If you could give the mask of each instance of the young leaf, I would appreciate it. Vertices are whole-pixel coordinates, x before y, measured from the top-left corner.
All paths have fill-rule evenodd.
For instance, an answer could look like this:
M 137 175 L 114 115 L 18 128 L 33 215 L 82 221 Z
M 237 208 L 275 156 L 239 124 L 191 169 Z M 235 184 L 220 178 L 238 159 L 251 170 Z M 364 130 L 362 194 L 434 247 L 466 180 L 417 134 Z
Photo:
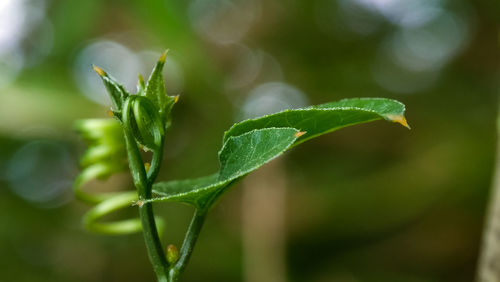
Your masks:
M 118 113 L 121 113 L 122 106 L 125 100 L 129 95 L 122 85 L 120 84 L 114 79 L 107 74 L 104 70 L 97 66 L 93 66 L 94 71 L 100 76 L 103 82 L 112 101 L 113 105 L 113 110 Z
M 244 176 L 280 155 L 289 148 L 317 136 L 348 126 L 382 119 L 400 123 L 407 126 L 404 116 L 405 106 L 399 102 L 389 99 L 367 98 L 361 99 L 355 98 L 314 106 L 302 109 L 288 110 L 259 118 L 243 121 L 232 126 L 225 134 L 223 140 L 223 147 L 219 153 L 221 167 L 218 173 L 205 177 L 179 181 L 161 182 L 153 185 L 153 190 L 159 197 L 151 201 L 170 201 L 181 202 L 193 205 L 199 208 L 209 208 L 217 198 L 233 184 Z
M 176 100 L 175 97 L 167 95 L 163 79 L 162 73 L 166 58 L 167 50 L 161 56 L 158 61 L 153 70 L 148 80 L 144 93 L 144 95 L 148 98 L 158 107 L 160 115 L 165 125 L 169 125 L 169 114 Z

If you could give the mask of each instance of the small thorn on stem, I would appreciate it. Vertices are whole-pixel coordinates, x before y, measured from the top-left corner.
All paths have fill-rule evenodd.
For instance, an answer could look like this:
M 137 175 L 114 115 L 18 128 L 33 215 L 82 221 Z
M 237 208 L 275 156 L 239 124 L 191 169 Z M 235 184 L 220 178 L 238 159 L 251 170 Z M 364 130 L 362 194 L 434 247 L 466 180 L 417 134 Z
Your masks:
M 151 167 L 150 163 L 146 162 L 144 165 L 146 172 L 146 173 L 149 172 L 150 167 Z
M 175 95 L 177 96 L 174 96 L 174 103 L 177 103 L 179 100 L 180 96 L 179 95 Z
M 114 111 L 113 113 L 112 109 L 107 110 L 106 112 L 109 117 L 113 117 L 114 115 Z

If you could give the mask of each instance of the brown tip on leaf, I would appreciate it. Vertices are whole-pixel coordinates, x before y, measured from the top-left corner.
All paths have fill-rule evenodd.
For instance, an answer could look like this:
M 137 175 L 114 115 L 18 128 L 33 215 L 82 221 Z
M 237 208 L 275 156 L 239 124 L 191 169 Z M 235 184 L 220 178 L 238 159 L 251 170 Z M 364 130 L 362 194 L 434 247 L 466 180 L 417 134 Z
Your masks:
M 94 65 L 92 66 L 94 71 L 100 76 L 104 76 L 106 75 L 105 71 L 101 68 L 97 66 Z
M 146 163 L 144 164 L 146 172 L 149 172 L 150 167 L 151 167 L 150 163 Z
M 114 112 L 110 109 L 108 111 L 107 109 L 107 114 L 109 117 L 113 117 L 114 116 Z
M 164 51 L 159 59 L 160 64 L 161 63 L 164 63 L 166 59 L 166 56 L 168 52 L 168 49 Z
M 174 103 L 177 103 L 180 97 L 178 96 L 180 95 L 176 95 L 175 97 L 174 95 Z
M 388 115 L 387 117 L 392 121 L 400 124 L 405 127 L 409 129 L 411 129 L 408 123 L 407 122 L 406 118 L 402 115 Z
M 293 135 L 297 138 L 298 138 L 304 135 L 305 133 L 306 135 L 306 131 L 300 131 L 296 133 Z

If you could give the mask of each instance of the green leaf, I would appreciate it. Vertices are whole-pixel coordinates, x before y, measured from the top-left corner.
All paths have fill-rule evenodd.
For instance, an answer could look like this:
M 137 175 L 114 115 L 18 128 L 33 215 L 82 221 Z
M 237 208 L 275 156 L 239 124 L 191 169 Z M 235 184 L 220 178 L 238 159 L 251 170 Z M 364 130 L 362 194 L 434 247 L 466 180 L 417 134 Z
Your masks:
M 118 83 L 115 79 L 108 75 L 104 70 L 97 66 L 93 66 L 94 71 L 100 76 L 103 82 L 112 101 L 113 106 L 113 110 L 117 113 L 121 113 L 122 106 L 125 100 L 129 95 L 122 85 Z
M 224 144 L 219 154 L 219 159 L 221 166 L 218 178 L 219 181 L 233 180 L 252 171 L 266 163 L 282 153 L 298 138 L 296 134 L 300 132 L 293 128 L 268 128 L 250 131 L 239 136 L 234 136 L 228 139 Z
M 348 126 L 383 119 L 401 124 L 408 127 L 404 114 L 405 108 L 403 104 L 395 100 L 374 98 L 355 98 L 314 106 L 302 109 L 288 110 L 258 118 L 243 121 L 232 126 L 225 134 L 223 140 L 223 146 L 219 154 L 219 159 L 221 167 L 219 172 L 205 177 L 178 181 L 161 182 L 153 185 L 153 192 L 159 196 L 151 201 L 170 201 L 181 202 L 193 205 L 199 208 L 208 208 L 233 184 L 244 176 L 280 155 L 288 149 L 311 138 Z
M 213 202 L 217 198 L 234 182 L 278 156 L 288 149 L 295 141 L 297 137 L 298 130 L 291 128 L 267 128 L 265 129 L 254 130 L 241 135 L 229 138 L 219 153 L 219 159 L 221 166 L 220 172 L 212 175 L 200 178 L 180 181 L 161 182 L 153 185 L 153 191 L 161 197 L 154 200 L 184 202 L 200 208 L 208 208 Z
M 177 99 L 176 97 L 167 95 L 163 79 L 162 73 L 165 62 L 167 51 L 165 51 L 160 58 L 154 68 L 149 78 L 145 89 L 142 93 L 154 103 L 158 107 L 160 115 L 167 128 L 169 124 L 169 115 L 171 110 Z
M 342 100 L 301 109 L 288 110 L 254 119 L 246 120 L 232 126 L 224 135 L 224 142 L 231 136 L 236 136 L 251 130 L 270 127 L 291 127 L 306 132 L 303 137 L 298 140 L 297 144 L 301 143 L 320 135 L 337 130 L 344 127 L 367 122 L 383 119 L 401 124 L 408 127 L 404 116 L 405 108 L 404 104 L 394 100 L 381 98 L 356 98 Z

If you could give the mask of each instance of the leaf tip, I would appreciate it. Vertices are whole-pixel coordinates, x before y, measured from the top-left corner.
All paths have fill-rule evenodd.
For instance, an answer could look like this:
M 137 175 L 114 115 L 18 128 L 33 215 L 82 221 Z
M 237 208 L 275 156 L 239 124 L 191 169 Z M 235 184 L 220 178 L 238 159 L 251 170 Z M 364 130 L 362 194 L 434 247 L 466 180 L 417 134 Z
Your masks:
M 297 138 L 299 138 L 305 134 L 306 134 L 306 131 L 300 131 L 298 132 L 297 132 L 293 135 Z
M 101 68 L 97 66 L 93 65 L 92 67 L 95 72 L 100 76 L 103 77 L 101 76 L 106 76 L 106 72 Z
M 408 123 L 406 119 L 403 115 L 387 115 L 387 118 L 393 122 L 399 123 L 400 124 L 405 127 L 409 129 L 411 129 L 411 128 Z
M 166 56 L 169 50 L 168 49 L 164 51 L 160 57 L 158 61 L 160 63 L 164 63 L 166 59 Z
M 106 112 L 109 117 L 113 117 L 114 115 L 114 111 L 113 113 L 112 109 L 107 110 Z
M 138 76 L 138 80 L 140 85 L 144 85 L 145 82 L 143 77 L 139 72 Z

